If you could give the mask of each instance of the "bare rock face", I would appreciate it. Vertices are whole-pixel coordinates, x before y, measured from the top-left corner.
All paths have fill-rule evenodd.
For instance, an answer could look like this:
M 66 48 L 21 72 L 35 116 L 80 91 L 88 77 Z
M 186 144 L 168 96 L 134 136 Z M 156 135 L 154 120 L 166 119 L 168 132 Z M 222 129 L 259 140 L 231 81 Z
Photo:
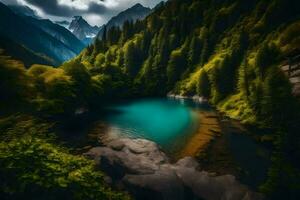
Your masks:
M 199 170 L 199 166 L 197 161 L 191 157 L 187 157 L 180 160 L 176 164 L 171 164 L 167 156 L 159 149 L 158 145 L 150 141 L 141 139 L 123 139 L 114 140 L 108 143 L 106 147 L 97 147 L 92 149 L 83 155 L 95 160 L 99 167 L 112 178 L 114 183 L 120 184 L 128 190 L 137 199 L 148 200 L 188 200 L 192 199 L 223 200 L 258 200 L 263 198 L 259 194 L 252 192 L 245 186 L 239 183 L 233 175 L 216 176 L 207 172 Z

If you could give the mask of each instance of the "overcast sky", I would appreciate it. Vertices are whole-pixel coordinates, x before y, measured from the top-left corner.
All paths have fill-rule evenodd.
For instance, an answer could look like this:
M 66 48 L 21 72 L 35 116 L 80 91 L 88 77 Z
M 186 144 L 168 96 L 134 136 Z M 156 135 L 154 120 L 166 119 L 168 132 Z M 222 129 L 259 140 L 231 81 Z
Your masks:
M 2 2 L 6 4 L 14 4 L 25 5 L 36 11 L 39 16 L 43 18 L 48 18 L 54 20 L 66 20 L 70 21 L 71 17 L 76 15 L 80 15 L 84 17 L 90 24 L 95 25 L 101 25 L 105 23 L 113 16 L 137 3 L 141 3 L 143 5 L 147 7 L 153 7 L 162 0 L 0 0 Z

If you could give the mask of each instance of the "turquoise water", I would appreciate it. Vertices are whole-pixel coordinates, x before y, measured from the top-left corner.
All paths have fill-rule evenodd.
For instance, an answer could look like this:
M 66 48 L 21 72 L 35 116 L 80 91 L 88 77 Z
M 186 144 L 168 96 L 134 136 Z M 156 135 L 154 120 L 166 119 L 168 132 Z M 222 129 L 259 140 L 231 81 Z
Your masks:
M 174 151 L 182 146 L 189 136 L 195 132 L 200 120 L 194 112 L 195 104 L 186 100 L 187 101 L 182 101 L 167 99 L 147 99 L 143 100 L 120 104 L 108 107 L 108 113 L 113 113 L 106 117 L 106 121 L 112 128 L 114 132 L 127 137 L 148 139 L 155 142 L 168 151 Z M 198 105 L 198 109 L 208 109 L 207 106 L 202 106 Z

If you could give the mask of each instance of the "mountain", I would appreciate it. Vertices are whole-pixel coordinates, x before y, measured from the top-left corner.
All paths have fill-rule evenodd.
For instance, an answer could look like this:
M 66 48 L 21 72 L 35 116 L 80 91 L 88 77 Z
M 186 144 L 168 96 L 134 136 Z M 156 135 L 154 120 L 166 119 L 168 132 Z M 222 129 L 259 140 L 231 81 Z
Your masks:
M 23 47 L 36 55 L 38 55 L 52 61 L 51 64 L 58 65 L 63 62 L 70 59 L 78 54 L 84 46 L 81 42 L 66 29 L 60 26 L 55 24 L 48 20 L 42 20 L 18 14 L 14 12 L 4 4 L 0 3 L 0 38 L 7 38 L 19 47 Z M 3 42 L 0 44 L 0 48 L 4 48 L 5 44 Z M 39 63 L 39 60 L 36 61 Z
M 124 23 L 124 22 L 129 21 L 135 22 L 137 20 L 141 20 L 151 13 L 151 9 L 144 6 L 138 3 L 139 4 L 136 4 L 132 7 L 127 9 L 116 16 L 111 18 L 105 26 L 106 26 L 106 30 L 108 30 L 113 27 L 119 27 L 121 28 Z M 99 32 L 97 36 L 100 40 L 102 38 L 104 27 L 102 27 Z
M 99 27 L 95 26 L 91 26 L 87 21 L 82 18 L 84 17 L 78 16 L 74 16 L 72 21 L 69 26 L 69 30 L 80 40 L 84 43 L 88 45 L 97 34 L 99 30 Z
M 112 27 L 112 26 L 121 27 L 124 23 L 126 21 L 131 21 L 135 22 L 137 20 L 141 20 L 145 18 L 151 11 L 151 9 L 143 6 L 142 5 L 138 3 L 139 4 L 136 4 L 132 7 L 120 13 L 116 16 L 114 17 L 106 24 L 108 29 Z
M 165 4 L 165 3 L 166 2 L 162 1 L 156 5 L 152 10 L 155 11 L 162 8 L 162 10 Z
M 34 10 L 33 10 L 27 6 L 17 5 L 8 5 L 9 8 L 15 13 L 22 16 L 28 16 L 36 18 L 39 18 Z
M 69 28 L 70 24 L 70 22 L 65 20 L 61 21 L 57 21 L 53 22 L 55 23 L 66 28 L 67 30 Z
M 101 40 L 96 40 L 85 48 L 78 56 L 56 68 L 38 65 L 26 70 L 21 63 L 11 60 L 0 52 L 0 131 L 0 178 L 0 196 L 4 199 L 60 199 L 96 200 L 101 199 L 184 200 L 197 199 L 300 200 L 300 98 L 293 95 L 292 84 L 299 84 L 300 40 L 300 0 L 169 0 L 142 20 L 134 23 L 124 23 L 123 29 L 110 29 Z M 181 119 L 196 119 L 195 134 L 212 137 L 212 141 L 192 157 L 182 159 L 175 164 L 170 164 L 166 155 L 155 148 L 153 153 L 142 151 L 158 145 L 137 140 L 137 144 L 130 140 L 121 139 L 132 146 L 123 145 L 120 141 L 112 142 L 106 147 L 99 145 L 88 152 L 86 145 L 94 146 L 93 141 L 79 142 L 83 138 L 76 133 L 95 121 L 112 112 L 120 116 L 124 114 L 124 101 L 146 97 L 151 98 L 152 106 L 154 97 L 166 98 L 167 94 L 171 98 L 179 98 L 178 104 L 185 104 L 186 108 L 179 107 Z M 0 32 L 4 41 L 28 52 L 40 52 L 44 50 L 42 55 L 56 56 L 48 47 L 64 44 L 40 28 L 0 4 Z M 204 143 L 185 130 L 191 126 L 184 126 L 182 132 L 183 141 L 173 144 L 177 147 L 188 139 L 187 149 Z M 157 106 L 169 111 L 169 115 L 173 115 L 174 107 L 154 102 Z M 152 116 L 144 123 L 153 124 L 162 117 Z M 108 186 L 121 189 L 130 196 L 116 192 Z M 192 101 L 199 109 L 189 112 Z M 97 123 L 95 129 L 107 129 L 105 125 Z M 122 104 L 116 109 L 110 108 L 117 102 Z M 255 190 L 261 194 L 248 193 L 248 189 Z M 179 148 L 173 160 L 181 153 Z M 147 110 L 155 112 L 151 105 Z M 133 155 L 128 159 L 130 148 Z M 208 130 L 199 130 L 204 125 Z M 108 182 L 104 176 L 111 176 Z M 204 105 L 202 99 L 208 100 Z M 171 153 L 171 149 L 165 151 Z
M 35 11 L 26 6 L 14 5 L 9 5 L 8 7 L 21 16 L 25 17 L 25 20 L 29 22 L 42 30 L 63 43 L 70 49 L 76 53 L 77 55 L 84 47 L 84 45 L 67 29 L 61 26 L 64 25 L 71 24 L 67 21 L 62 21 L 57 23 L 53 23 L 53 22 L 47 19 L 41 19 L 37 17 Z M 60 23 L 61 25 L 57 24 Z
M 54 65 L 55 61 L 48 57 L 44 55 L 39 55 L 39 54 L 32 51 L 8 38 L 0 36 L 0 54 L 7 55 L 8 55 L 14 59 L 18 60 L 23 62 L 26 67 L 29 67 L 34 64 L 50 65 Z
M 47 19 L 37 19 L 30 17 L 26 17 L 26 20 L 32 24 L 39 28 L 53 37 L 64 44 L 68 49 L 72 50 L 75 54 L 79 54 L 81 51 L 85 46 L 80 40 L 67 29 L 59 25 L 58 25 Z

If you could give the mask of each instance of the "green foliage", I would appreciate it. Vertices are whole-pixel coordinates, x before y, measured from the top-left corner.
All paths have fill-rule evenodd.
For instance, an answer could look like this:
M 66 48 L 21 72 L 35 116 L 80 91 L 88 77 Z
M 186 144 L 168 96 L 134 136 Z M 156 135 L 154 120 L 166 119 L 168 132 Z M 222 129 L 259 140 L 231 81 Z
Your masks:
M 38 98 L 31 100 L 36 104 L 38 112 L 46 113 L 52 115 L 61 114 L 71 113 L 74 105 L 75 95 L 73 87 L 73 83 L 70 76 L 66 75 L 65 71 L 62 69 L 58 69 L 47 66 L 37 65 L 33 65 L 28 71 L 27 73 L 31 78 L 34 82 L 35 90 L 38 96 Z
M 296 22 L 291 24 L 287 27 L 285 28 L 283 32 L 280 33 L 279 40 L 279 44 L 282 52 L 286 55 L 293 53 L 295 50 L 299 50 L 300 42 L 300 22 L 298 21 Z
M 210 92 L 211 90 L 210 85 L 209 78 L 206 71 L 205 70 L 201 70 L 201 73 L 200 73 L 197 85 L 197 94 L 200 96 L 206 97 L 210 97 Z
M 188 53 L 188 62 L 189 66 L 192 66 L 198 63 L 200 59 L 201 51 L 202 50 L 201 41 L 199 37 L 195 36 L 194 35 L 191 41 Z
M 284 158 L 283 157 L 285 156 L 280 153 L 276 153 L 272 158 L 273 164 L 269 170 L 268 173 L 269 178 L 268 179 L 260 188 L 261 191 L 265 194 L 271 199 L 277 200 L 286 199 L 290 199 L 295 200 L 299 198 L 300 185 L 299 183 L 300 173 L 299 168 L 296 168 L 292 165 L 290 165 L 290 162 Z
M 180 78 L 185 69 L 186 69 L 187 63 L 184 53 L 183 54 L 182 49 L 178 49 L 173 51 L 172 52 L 168 63 L 167 70 L 168 84 L 170 87 L 170 88 L 174 85 L 176 81 L 180 80 Z
M 8 110 L 10 108 L 14 108 L 23 106 L 27 104 L 28 98 L 30 98 L 31 90 L 31 84 L 29 79 L 26 75 L 26 71 L 24 65 L 19 62 L 10 59 L 0 54 L 0 94 L 1 92 L 0 99 L 0 103 L 1 111 Z
M 121 36 L 121 29 L 120 31 L 119 27 L 111 27 L 113 28 L 109 29 L 108 33 L 104 33 L 107 34 L 107 40 L 109 43 L 109 45 L 113 45 L 118 43 Z M 106 38 L 103 39 L 106 40 Z
M 131 41 L 127 43 L 126 43 L 124 47 L 124 65 L 126 69 L 126 70 L 130 76 L 134 77 L 138 72 L 141 67 L 142 63 L 142 60 L 143 56 L 141 51 L 134 42 L 135 41 Z
M 100 68 L 103 64 L 105 61 L 105 55 L 101 53 L 100 53 L 96 56 L 95 61 L 95 67 Z
M 293 115 L 295 107 L 294 102 L 294 98 L 291 93 L 291 87 L 289 82 L 286 78 L 282 72 L 275 68 L 271 68 L 268 72 L 263 85 L 262 97 L 263 97 L 261 104 L 261 115 L 263 116 L 264 120 L 268 120 L 267 124 L 269 124 L 273 127 L 283 127 L 286 122 L 290 120 Z
M 291 95 L 291 87 L 287 79 L 278 69 L 286 55 L 298 53 L 299 49 L 299 0 L 249 1 L 235 0 L 223 1 L 207 0 L 203 1 L 195 0 L 173 0 L 166 3 L 163 7 L 156 10 L 143 21 L 127 22 L 123 25 L 122 30 L 115 28 L 109 30 L 105 29 L 102 40 L 97 40 L 85 50 L 75 59 L 66 63 L 59 69 L 55 69 L 43 66 L 34 66 L 27 71 L 19 64 L 1 58 L 0 91 L 8 95 L 1 98 L 1 104 L 5 105 L 15 98 L 17 103 L 27 101 L 36 103 L 38 112 L 53 115 L 60 113 L 72 113 L 77 106 L 97 106 L 103 102 L 116 98 L 164 95 L 170 91 L 191 96 L 196 94 L 209 97 L 211 102 L 221 111 L 234 118 L 264 127 L 272 127 L 275 140 L 274 144 L 283 155 L 289 154 L 287 161 L 292 169 L 299 165 L 295 160 L 300 160 L 299 138 L 297 133 L 299 121 L 299 104 Z M 272 173 L 268 181 L 280 182 L 280 178 Z M 293 186 L 289 185 L 285 189 L 286 194 L 293 191 Z M 268 194 L 279 187 L 269 187 Z M 282 170 L 281 166 L 275 169 Z
M 236 89 L 237 83 L 237 74 L 238 76 L 237 70 L 236 55 L 239 55 L 235 52 L 231 53 L 233 54 L 226 54 L 222 55 L 221 59 L 217 60 L 214 64 L 214 65 L 210 70 L 210 74 L 212 85 L 212 102 L 216 104 L 227 96 L 231 94 L 233 94 Z
M 73 86 L 75 90 L 75 94 L 77 98 L 78 103 L 84 103 L 88 102 L 88 99 L 91 92 L 91 76 L 89 72 L 85 66 L 81 63 L 75 60 L 74 61 L 70 61 L 63 64 L 61 67 L 64 70 L 66 74 L 70 76 L 73 83 Z
M 258 77 L 259 75 L 261 79 L 262 78 L 265 76 L 267 68 L 269 67 L 277 61 L 279 53 L 276 46 L 274 44 L 270 45 L 264 43 L 260 48 L 257 53 L 255 63 L 258 73 Z
M 96 171 L 93 162 L 86 159 L 84 157 L 72 155 L 65 149 L 53 144 L 49 137 L 47 130 L 50 126 L 30 117 L 16 117 L 12 117 L 0 120 L 1 135 L 0 150 L 0 175 L 1 179 L 0 188 L 0 194 L 3 199 L 22 199 L 25 197 L 29 199 L 81 199 L 85 200 L 90 199 L 128 199 L 127 195 L 113 192 L 104 184 L 102 173 Z

